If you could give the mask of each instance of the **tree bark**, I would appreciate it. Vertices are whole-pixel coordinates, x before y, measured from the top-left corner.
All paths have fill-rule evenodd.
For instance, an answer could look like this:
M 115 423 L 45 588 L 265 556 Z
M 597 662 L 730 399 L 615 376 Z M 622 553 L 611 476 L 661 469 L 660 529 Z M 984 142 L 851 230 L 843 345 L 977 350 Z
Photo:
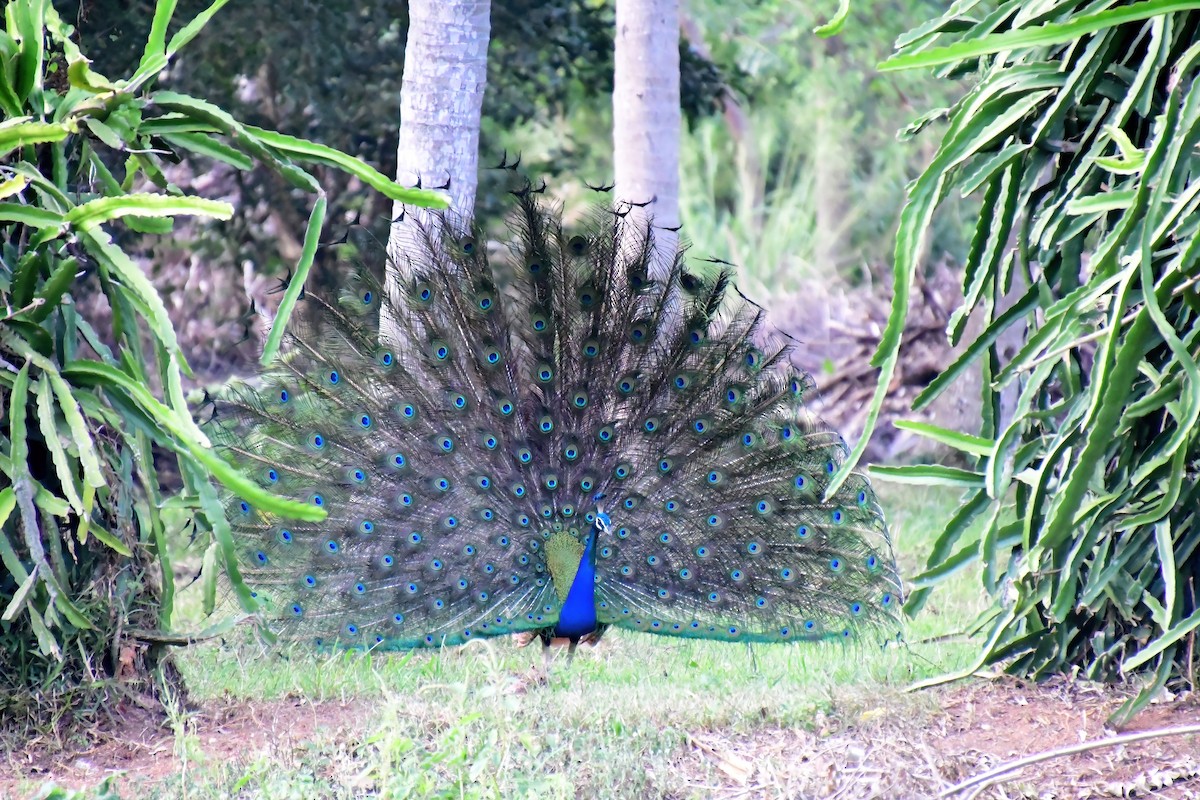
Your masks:
M 617 205 L 634 204 L 629 219 L 637 224 L 649 217 L 654 220 L 656 249 L 661 269 L 670 265 L 678 240 L 678 234 L 668 229 L 679 226 L 679 157 L 681 125 L 679 45 L 680 23 L 678 0 L 616 0 L 616 15 L 614 91 L 613 95 L 615 194 Z
M 396 179 L 399 183 L 434 188 L 449 183 L 450 215 L 467 223 L 473 216 L 478 177 L 478 153 L 482 103 L 487 73 L 487 52 L 490 39 L 490 0 L 410 0 L 409 23 L 401 97 L 401 110 Z M 389 261 L 385 279 L 388 292 L 397 292 L 412 269 L 402 256 L 411 237 L 411 224 L 393 223 L 388 242 Z M 412 221 L 430 219 L 431 211 L 395 203 L 393 220 L 405 215 Z M 394 323 L 387 317 L 386 306 L 380 329 L 384 340 L 393 340 L 396 334 Z
M 397 160 L 397 182 L 414 186 L 419 179 L 425 189 L 448 184 L 452 212 L 465 220 L 473 216 L 478 177 L 478 155 L 481 109 L 487 74 L 487 53 L 490 37 L 490 0 L 410 0 L 409 23 L 401 97 L 401 114 Z M 397 204 L 393 212 L 423 213 Z M 390 245 L 395 245 L 395 227 Z

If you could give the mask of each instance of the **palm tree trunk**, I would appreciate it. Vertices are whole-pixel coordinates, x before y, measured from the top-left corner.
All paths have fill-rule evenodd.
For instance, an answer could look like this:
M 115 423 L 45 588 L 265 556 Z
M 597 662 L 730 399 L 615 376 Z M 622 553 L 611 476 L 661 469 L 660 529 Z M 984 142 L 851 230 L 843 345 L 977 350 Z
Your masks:
M 679 225 L 679 156 L 681 123 L 679 46 L 680 24 L 678 0 L 616 0 L 616 15 L 614 93 L 613 92 L 615 196 L 617 203 L 643 204 L 652 201 L 644 207 L 634 206 L 630 216 L 636 220 L 646 215 L 652 216 L 656 226 L 656 249 L 661 256 L 671 257 L 678 240 L 678 234 L 668 229 Z
M 473 215 L 478 178 L 478 153 L 482 103 L 487 73 L 487 52 L 490 39 L 490 0 L 410 0 L 409 23 L 401 97 L 401 112 L 397 165 L 397 182 L 431 188 L 449 184 L 450 213 L 468 221 Z M 386 279 L 389 291 L 397 291 L 407 274 L 406 265 L 400 255 L 404 250 L 406 225 L 393 224 L 387 248 L 390 256 Z M 419 218 L 430 211 L 396 204 L 392 216 L 398 219 L 402 212 Z M 381 321 L 381 332 L 386 340 L 394 335 L 394 326 L 386 318 Z

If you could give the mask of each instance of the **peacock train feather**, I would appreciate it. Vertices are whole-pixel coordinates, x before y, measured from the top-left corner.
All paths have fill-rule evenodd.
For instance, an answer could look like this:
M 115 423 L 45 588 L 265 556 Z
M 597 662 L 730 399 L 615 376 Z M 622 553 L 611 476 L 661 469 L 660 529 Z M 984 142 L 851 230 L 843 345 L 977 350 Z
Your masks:
M 762 331 L 763 311 L 732 289 L 728 271 L 705 277 L 686 270 L 681 252 L 669 263 L 655 263 L 652 229 L 613 211 L 599 213 L 575 232 L 564 227 L 560 211 L 529 190 L 516 193 L 508 255 L 494 272 L 479 232 L 464 232 L 441 218 L 426 224 L 407 218 L 402 283 L 389 292 L 363 268 L 335 302 L 307 293 L 311 324 L 288 332 L 284 351 L 256 387 L 236 386 L 217 406 L 214 435 L 228 457 L 272 491 L 324 507 L 327 520 L 310 524 L 277 518 L 233 496 L 227 506 L 248 583 L 268 602 L 279 634 L 328 646 L 401 648 L 448 645 L 522 630 L 577 639 L 613 626 L 655 634 L 735 641 L 778 642 L 848 638 L 865 631 L 893 632 L 901 592 L 884 519 L 866 477 L 854 475 L 828 500 L 824 491 L 846 456 L 845 443 L 805 410 L 812 379 L 788 366 L 785 342 Z

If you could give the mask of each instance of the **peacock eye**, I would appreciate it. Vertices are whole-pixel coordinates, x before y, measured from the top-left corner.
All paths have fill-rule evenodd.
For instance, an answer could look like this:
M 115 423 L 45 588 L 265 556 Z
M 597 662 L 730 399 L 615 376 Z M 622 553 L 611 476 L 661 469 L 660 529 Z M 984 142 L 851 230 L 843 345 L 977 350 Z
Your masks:
M 531 185 L 517 196 L 508 249 L 477 238 L 491 223 L 467 230 L 441 216 L 405 223 L 402 277 L 386 286 L 364 268 L 336 295 L 314 292 L 272 366 L 228 405 L 230 423 L 212 437 L 252 486 L 224 496 L 219 505 L 251 592 L 261 592 L 281 633 L 326 648 L 442 647 L 525 630 L 572 632 L 577 624 L 618 624 L 630 630 L 731 642 L 839 640 L 899 613 L 904 602 L 881 506 L 866 477 L 857 474 L 827 492 L 848 465 L 846 445 L 805 407 L 814 380 L 788 362 L 785 341 L 758 334 L 761 309 L 735 289 L 732 269 L 692 274 L 681 258 L 659 263 L 645 222 L 599 212 L 575 236 L 563 229 L 562 214 Z M 579 623 L 567 601 L 576 579 L 595 594 Z

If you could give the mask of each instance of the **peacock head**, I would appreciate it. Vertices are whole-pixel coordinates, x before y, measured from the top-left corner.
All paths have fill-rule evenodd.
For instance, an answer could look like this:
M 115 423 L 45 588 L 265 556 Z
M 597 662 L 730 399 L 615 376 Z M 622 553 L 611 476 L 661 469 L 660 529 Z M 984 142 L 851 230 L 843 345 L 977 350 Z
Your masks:
M 594 530 L 597 535 L 610 533 L 611 527 L 611 519 L 608 514 L 604 512 L 601 502 L 605 496 L 603 493 L 598 493 L 592 498 L 596 505 L 596 510 L 595 519 L 593 524 Z

